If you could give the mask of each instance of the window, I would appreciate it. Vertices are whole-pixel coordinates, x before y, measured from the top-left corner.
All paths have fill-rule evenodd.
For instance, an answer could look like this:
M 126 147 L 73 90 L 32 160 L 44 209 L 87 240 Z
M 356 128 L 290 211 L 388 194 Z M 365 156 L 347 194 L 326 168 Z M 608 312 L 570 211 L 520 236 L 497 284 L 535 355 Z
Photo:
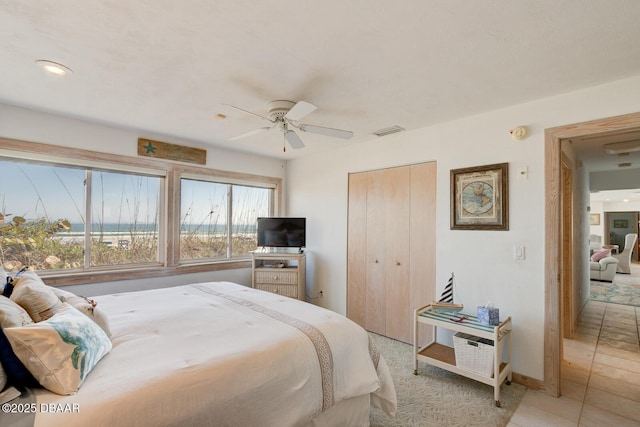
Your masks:
M 158 247 L 159 239 L 159 216 L 160 178 L 133 174 L 97 171 L 90 174 L 91 190 L 91 207 L 90 251 L 89 266 L 104 266 L 149 263 L 159 263 Z
M 128 173 L 96 171 L 57 165 L 36 164 L 5 160 L 0 163 L 0 191 L 2 228 L 0 228 L 2 265 L 6 271 L 16 271 L 26 265 L 38 270 L 81 269 L 104 266 L 159 263 L 158 242 L 159 203 L 161 178 Z M 85 203 L 87 194 L 91 194 L 91 203 Z M 90 228 L 85 227 L 90 217 Z
M 84 186 L 85 172 L 80 169 L 7 161 L 0 161 L 0 241 L 2 266 L 7 271 L 17 271 L 25 265 L 32 266 L 37 269 L 71 269 L 84 267 L 84 252 L 85 190 Z
M 48 284 L 75 284 L 159 276 L 233 268 L 246 268 L 250 266 L 249 253 L 257 247 L 256 229 L 257 217 L 277 214 L 281 178 L 276 178 L 213 170 L 196 166 L 116 155 L 0 138 L 0 266 L 13 273 L 26 265 L 41 271 Z
M 271 189 L 182 178 L 181 183 L 180 242 L 180 261 L 230 258 L 250 255 L 250 251 L 255 250 L 257 241 L 256 230 L 257 216 L 269 216 L 270 210 Z

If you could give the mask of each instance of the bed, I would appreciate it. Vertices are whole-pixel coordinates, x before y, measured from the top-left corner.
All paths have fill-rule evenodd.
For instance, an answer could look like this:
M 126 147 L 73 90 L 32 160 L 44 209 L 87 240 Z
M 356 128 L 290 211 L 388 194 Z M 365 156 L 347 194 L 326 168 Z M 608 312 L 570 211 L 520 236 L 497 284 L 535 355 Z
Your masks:
M 392 415 L 396 408 L 396 395 L 386 363 L 373 346 L 366 331 L 343 316 L 317 306 L 228 282 L 212 282 L 95 297 L 96 305 L 108 316 L 112 347 L 88 374 L 75 394 L 61 395 L 42 388 L 30 388 L 36 409 L 33 424 L 37 427 L 66 426 L 208 426 L 354 426 L 369 425 L 369 406 L 374 405 Z

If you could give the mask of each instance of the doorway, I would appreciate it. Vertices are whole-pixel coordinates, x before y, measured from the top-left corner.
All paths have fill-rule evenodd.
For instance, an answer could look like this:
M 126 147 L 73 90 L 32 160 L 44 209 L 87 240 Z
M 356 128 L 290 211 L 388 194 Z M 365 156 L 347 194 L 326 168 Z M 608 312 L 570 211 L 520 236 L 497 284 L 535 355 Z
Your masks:
M 625 238 L 628 233 L 634 233 L 638 234 L 639 229 L 638 225 L 640 217 L 640 212 L 636 211 L 616 211 L 612 212 L 604 212 L 604 242 L 608 245 L 613 245 L 618 253 L 622 252 L 625 248 Z M 637 248 L 634 248 L 633 255 L 636 261 L 640 260 Z
M 545 355 L 544 378 L 546 392 L 553 396 L 560 396 L 561 392 L 560 386 L 562 358 L 563 320 L 563 307 L 565 297 L 562 291 L 563 271 L 567 271 L 568 266 L 562 264 L 562 243 L 565 239 L 563 234 L 562 219 L 562 203 L 563 199 L 561 141 L 580 137 L 612 134 L 618 132 L 640 131 L 640 112 L 626 115 L 545 129 L 545 320 L 544 351 Z M 570 293 L 567 298 L 575 298 Z

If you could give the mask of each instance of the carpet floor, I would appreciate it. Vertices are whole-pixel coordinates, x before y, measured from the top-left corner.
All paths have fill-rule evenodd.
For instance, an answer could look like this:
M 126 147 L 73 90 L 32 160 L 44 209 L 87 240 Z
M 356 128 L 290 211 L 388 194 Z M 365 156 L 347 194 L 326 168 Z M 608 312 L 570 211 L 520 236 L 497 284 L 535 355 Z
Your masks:
M 413 346 L 375 334 L 370 333 L 372 340 L 388 364 L 394 383 L 398 399 L 398 408 L 395 418 L 387 416 L 383 411 L 373 408 L 370 417 L 371 426 L 378 427 L 396 426 L 401 427 L 434 426 L 450 427 L 463 426 L 506 426 L 526 391 L 526 387 L 512 382 L 511 385 L 502 384 L 500 397 L 501 407 L 495 407 L 492 387 L 430 365 L 420 362 L 417 376 L 413 374 Z
M 640 306 L 640 285 L 622 284 L 624 283 L 616 283 L 614 278 L 614 283 L 595 281 L 590 281 L 591 297 L 592 300 L 625 305 Z

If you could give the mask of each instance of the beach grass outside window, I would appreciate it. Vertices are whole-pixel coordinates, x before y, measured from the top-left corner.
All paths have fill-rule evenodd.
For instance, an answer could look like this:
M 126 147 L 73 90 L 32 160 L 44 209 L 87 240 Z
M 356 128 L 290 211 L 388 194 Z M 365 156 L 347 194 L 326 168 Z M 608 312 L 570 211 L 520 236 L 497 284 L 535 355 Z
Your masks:
M 84 267 L 84 242 L 83 236 L 85 212 L 85 170 L 40 164 L 33 164 L 8 160 L 1 160 L 0 166 L 0 256 L 3 268 L 7 271 L 17 271 L 26 265 L 39 269 L 75 269 Z M 79 233 L 78 238 L 71 237 L 72 232 Z
M 90 246 L 87 262 L 91 267 L 133 264 L 159 263 L 160 209 L 160 199 L 161 177 L 116 172 L 88 171 L 89 180 L 91 184 L 91 198 L 90 211 L 91 225 L 88 239 Z
M 281 201 L 282 178 L 218 170 L 175 162 L 161 161 L 4 138 L 0 137 L 0 265 L 6 272 L 16 272 L 25 266 L 38 270 L 47 284 L 59 286 L 138 279 L 251 267 L 251 251 L 256 249 L 257 217 L 278 215 Z
M 143 175 L 125 172 L 103 171 L 54 164 L 21 162 L 13 160 L 1 160 L 0 165 L 0 257 L 4 270 L 12 272 L 27 266 L 39 270 L 79 270 L 95 267 L 160 264 L 158 248 L 159 234 L 159 208 L 161 177 Z
M 214 260 L 248 256 L 256 247 L 256 225 L 258 216 L 268 216 L 270 212 L 270 202 L 273 189 L 252 186 L 185 178 L 181 178 L 181 187 L 180 221 L 180 261 L 185 262 L 210 259 Z

